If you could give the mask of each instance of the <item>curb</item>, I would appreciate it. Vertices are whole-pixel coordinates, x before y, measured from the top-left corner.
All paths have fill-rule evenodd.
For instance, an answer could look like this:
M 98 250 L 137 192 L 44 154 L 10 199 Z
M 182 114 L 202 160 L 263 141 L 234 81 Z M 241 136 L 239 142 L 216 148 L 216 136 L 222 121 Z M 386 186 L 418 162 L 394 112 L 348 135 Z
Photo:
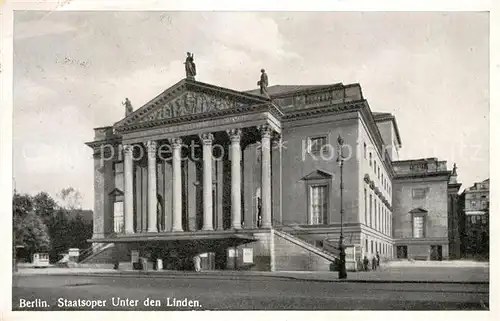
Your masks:
M 124 277 L 147 278 L 180 279 L 213 279 L 236 280 L 254 280 L 262 278 L 267 279 L 279 279 L 292 281 L 320 282 L 323 283 L 369 283 L 392 284 L 445 284 L 468 285 L 489 285 L 489 281 L 449 281 L 427 280 L 390 280 L 342 279 L 318 279 L 302 277 L 281 275 L 221 275 L 199 274 L 163 274 L 155 272 L 118 272 L 100 273 L 85 272 L 81 273 L 47 273 L 49 274 L 38 273 L 30 274 L 16 273 L 12 276 L 38 276 L 42 275 L 49 276 L 78 276 L 111 277 Z

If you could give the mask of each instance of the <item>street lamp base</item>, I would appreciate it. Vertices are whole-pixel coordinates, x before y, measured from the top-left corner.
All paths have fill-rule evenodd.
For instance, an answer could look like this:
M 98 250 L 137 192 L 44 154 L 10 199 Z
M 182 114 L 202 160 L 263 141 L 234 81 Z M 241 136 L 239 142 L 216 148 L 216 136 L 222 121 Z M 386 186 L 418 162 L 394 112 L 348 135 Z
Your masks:
M 341 279 L 345 279 L 347 278 L 347 274 L 345 260 L 345 250 L 343 246 L 341 245 L 340 257 L 340 261 L 338 274 L 338 278 Z

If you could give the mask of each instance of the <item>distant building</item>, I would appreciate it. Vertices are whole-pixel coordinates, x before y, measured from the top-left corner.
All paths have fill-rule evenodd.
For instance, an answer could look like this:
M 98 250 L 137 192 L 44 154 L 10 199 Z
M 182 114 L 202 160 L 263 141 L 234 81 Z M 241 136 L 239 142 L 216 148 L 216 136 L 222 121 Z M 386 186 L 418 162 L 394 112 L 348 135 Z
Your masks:
M 395 174 L 393 181 L 394 191 L 394 206 L 393 210 L 394 232 L 393 238 L 396 250 L 396 258 L 405 259 L 438 260 L 447 259 L 451 256 L 455 257 L 459 244 L 458 229 L 455 233 L 454 229 L 457 224 L 457 197 L 460 186 L 456 181 L 456 171 L 448 171 L 445 161 L 440 161 L 434 157 L 425 159 L 409 160 L 392 162 Z
M 463 192 L 464 198 L 465 229 L 464 230 L 464 245 L 465 257 L 489 257 L 489 198 L 490 180 L 487 179 L 483 181 L 475 183 L 472 187 L 468 188 Z

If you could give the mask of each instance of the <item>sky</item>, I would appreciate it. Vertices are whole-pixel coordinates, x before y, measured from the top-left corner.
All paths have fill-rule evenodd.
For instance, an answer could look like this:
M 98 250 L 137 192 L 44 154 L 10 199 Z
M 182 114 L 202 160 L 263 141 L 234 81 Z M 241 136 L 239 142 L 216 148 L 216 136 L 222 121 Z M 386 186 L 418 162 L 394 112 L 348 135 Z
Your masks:
M 307 84 L 359 83 L 372 111 L 393 113 L 396 117 L 403 144 L 399 159 L 434 157 L 447 161 L 450 169 L 457 162 L 459 180 L 465 187 L 489 177 L 489 15 L 483 12 L 215 12 L 97 12 L 58 12 L 16 11 L 14 17 L 14 99 L 13 122 L 13 167 L 16 189 L 24 194 L 45 191 L 54 196 L 63 188 L 72 187 L 80 191 L 84 208 L 93 208 L 93 169 L 92 150 L 83 143 L 93 140 L 93 128 L 111 125 L 122 118 L 125 110 L 121 103 L 127 96 L 136 109 L 184 77 L 183 63 L 187 50 L 194 53 L 199 81 L 238 90 L 254 89 L 262 67 L 268 73 L 270 85 Z

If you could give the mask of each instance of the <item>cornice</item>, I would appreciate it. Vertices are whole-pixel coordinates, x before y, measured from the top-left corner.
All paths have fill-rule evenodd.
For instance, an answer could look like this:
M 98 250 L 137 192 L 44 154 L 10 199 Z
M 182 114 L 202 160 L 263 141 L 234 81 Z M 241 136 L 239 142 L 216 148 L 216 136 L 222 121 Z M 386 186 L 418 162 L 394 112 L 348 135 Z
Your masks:
M 88 142 L 85 142 L 85 145 L 89 146 L 89 147 L 94 149 L 98 148 L 103 145 L 108 145 L 117 146 L 122 143 L 122 138 L 119 136 L 115 135 L 106 139 Z
M 331 113 L 335 113 L 349 111 L 362 110 L 364 105 L 364 100 L 350 103 L 344 103 L 332 104 L 327 101 L 316 107 L 303 107 L 305 108 L 286 110 L 284 113 L 283 120 L 288 121 L 323 115 Z
M 447 181 L 452 172 L 450 171 L 437 171 L 435 172 L 426 172 L 414 173 L 396 174 L 394 178 L 396 180 L 411 179 L 420 178 L 435 177 L 439 177 L 441 176 L 446 177 Z

